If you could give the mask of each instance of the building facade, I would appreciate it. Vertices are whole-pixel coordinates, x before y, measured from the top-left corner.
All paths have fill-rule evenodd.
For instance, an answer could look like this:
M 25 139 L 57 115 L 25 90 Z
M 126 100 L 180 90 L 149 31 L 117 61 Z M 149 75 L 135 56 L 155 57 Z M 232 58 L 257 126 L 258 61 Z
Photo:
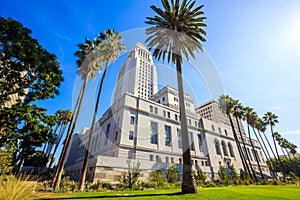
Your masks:
M 134 164 L 140 163 L 142 179 L 147 179 L 150 171 L 157 170 L 166 170 L 169 165 L 178 165 L 178 170 L 180 174 L 182 170 L 182 140 L 178 97 L 178 93 L 176 89 L 169 87 L 165 87 L 157 92 L 157 76 L 155 67 L 152 60 L 151 55 L 139 42 L 129 53 L 125 64 L 121 67 L 117 81 L 117 87 L 113 104 L 102 116 L 97 122 L 95 130 L 93 134 L 91 157 L 89 161 L 87 177 L 89 181 L 94 182 L 98 180 L 103 181 L 112 182 L 117 180 L 117 176 L 127 171 L 127 163 L 128 159 Z M 242 162 L 233 136 L 231 127 L 227 124 L 213 119 L 203 117 L 197 111 L 202 110 L 204 106 L 195 109 L 194 100 L 185 94 L 185 101 L 186 105 L 188 130 L 192 160 L 194 169 L 201 168 L 206 175 L 208 179 L 218 179 L 217 175 L 220 165 L 227 167 L 232 163 L 238 171 L 242 169 Z M 79 179 L 83 163 L 85 149 L 88 141 L 89 129 L 86 128 L 73 139 L 65 170 L 74 179 Z M 256 141 L 253 141 L 259 159 L 258 160 L 263 167 L 263 171 L 267 174 L 269 173 L 265 160 L 262 155 L 261 149 Z M 146 70 L 142 70 L 144 60 L 139 56 L 145 56 L 149 63 L 144 62 Z M 258 170 L 256 161 L 253 159 L 248 161 L 253 164 L 255 170 Z M 142 83 L 152 84 L 152 90 L 145 87 Z M 145 76 L 149 68 L 152 70 L 152 76 Z M 251 149 L 250 143 L 246 143 L 246 149 Z M 211 111 L 214 113 L 220 111 L 216 108 Z M 245 135 L 244 137 L 248 142 L 249 140 Z M 141 77 L 140 79 L 132 76 L 137 76 Z M 128 87 L 124 84 L 128 81 Z

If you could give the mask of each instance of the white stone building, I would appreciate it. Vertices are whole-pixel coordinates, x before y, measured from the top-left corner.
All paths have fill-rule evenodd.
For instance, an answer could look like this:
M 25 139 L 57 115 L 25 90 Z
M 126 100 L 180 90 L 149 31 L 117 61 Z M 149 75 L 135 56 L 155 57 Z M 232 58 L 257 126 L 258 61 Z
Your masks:
M 89 164 L 87 176 L 90 181 L 116 181 L 116 176 L 127 170 L 127 165 L 126 161 L 129 159 L 135 163 L 139 162 L 140 166 L 142 177 L 146 179 L 151 171 L 159 169 L 165 170 L 170 165 L 178 165 L 179 173 L 182 168 L 182 147 L 180 125 L 180 119 L 178 99 L 178 91 L 170 87 L 166 87 L 157 92 L 157 77 L 156 70 L 151 57 L 151 53 L 139 42 L 129 53 L 126 61 L 120 70 L 117 82 L 117 88 L 115 94 L 115 100 L 113 104 L 102 116 L 97 122 L 95 130 L 93 134 L 91 158 Z M 242 164 L 235 141 L 233 136 L 231 127 L 223 123 L 210 119 L 203 118 L 196 112 L 194 102 L 189 96 L 185 95 L 188 129 L 190 141 L 191 155 L 195 169 L 199 167 L 204 171 L 209 179 L 215 179 L 220 165 L 227 166 L 232 163 L 238 171 L 242 168 Z M 83 163 L 84 153 L 88 141 L 89 129 L 87 128 L 73 138 L 65 170 L 74 179 L 79 179 Z M 261 149 L 256 141 L 254 141 L 255 148 L 258 153 L 260 163 L 263 167 L 264 172 L 268 174 L 268 169 L 261 152 Z M 257 164 L 254 159 L 250 161 L 257 170 Z M 145 67 L 143 64 L 144 60 L 140 57 L 145 55 Z M 145 83 L 153 86 L 146 89 Z M 247 143 L 247 148 L 250 148 L 250 143 Z M 149 68 L 152 72 L 149 77 Z M 196 109 L 201 110 L 201 106 Z M 216 108 L 213 112 L 217 112 Z M 139 76 L 139 78 L 133 76 Z

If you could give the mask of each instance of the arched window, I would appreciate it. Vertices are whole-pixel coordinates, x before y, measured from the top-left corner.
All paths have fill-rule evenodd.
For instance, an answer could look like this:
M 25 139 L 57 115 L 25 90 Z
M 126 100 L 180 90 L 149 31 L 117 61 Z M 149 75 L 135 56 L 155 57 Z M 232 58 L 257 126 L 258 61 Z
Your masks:
M 215 142 L 215 146 L 216 152 L 217 155 L 221 155 L 221 153 L 220 144 L 218 140 L 216 138 Z
M 226 144 L 223 140 L 221 143 L 223 152 L 225 156 L 229 156 L 228 155 Z
M 231 157 L 234 157 L 234 153 L 232 145 L 229 141 L 228 143 L 228 147 L 229 151 Z

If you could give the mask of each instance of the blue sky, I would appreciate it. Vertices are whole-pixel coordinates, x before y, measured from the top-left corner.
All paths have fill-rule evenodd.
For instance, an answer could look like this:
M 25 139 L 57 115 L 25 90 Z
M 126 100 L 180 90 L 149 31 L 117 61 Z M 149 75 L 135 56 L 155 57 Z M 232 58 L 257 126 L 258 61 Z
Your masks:
M 300 78 L 300 0 L 257 0 L 249 1 L 227 0 L 228 1 L 218 0 L 206 1 L 197 1 L 197 5 L 204 4 L 207 27 L 207 42 L 203 44 L 207 54 L 205 58 L 210 59 L 210 63 L 221 77 L 225 93 L 240 100 L 243 104 L 254 108 L 259 115 L 269 111 L 276 113 L 279 117 L 280 124 L 275 128 L 286 138 L 300 146 L 300 126 L 298 120 L 300 109 L 300 89 L 299 84 Z M 47 108 L 50 115 L 59 109 L 71 109 L 77 90 L 80 86 L 80 78 L 76 77 L 76 68 L 74 53 L 77 49 L 76 44 L 83 42 L 85 37 L 94 38 L 99 33 L 108 28 L 124 33 L 138 32 L 137 28 L 146 28 L 145 18 L 154 14 L 150 7 L 152 5 L 161 5 L 159 0 L 74 1 L 59 1 L 55 0 L 49 1 L 16 1 L 1 0 L 0 15 L 4 17 L 11 17 L 19 21 L 26 27 L 30 28 L 33 33 L 33 37 L 37 39 L 44 48 L 57 55 L 65 80 L 60 89 L 60 95 L 54 99 L 38 103 Z M 196 99 L 196 105 L 212 98 L 206 82 L 201 73 L 195 74 L 191 68 L 186 64 L 185 76 L 190 89 L 188 93 Z M 111 66 L 107 76 L 100 106 L 99 115 L 111 104 L 111 96 L 118 69 L 125 60 L 125 54 L 122 54 L 116 63 Z M 78 131 L 84 126 L 90 126 L 93 110 L 93 101 L 98 79 L 89 83 L 87 102 L 77 130 Z M 173 67 L 164 63 L 164 71 Z M 167 84 L 162 77 L 158 82 L 163 85 Z M 199 67 L 207 67 L 205 62 L 202 62 Z

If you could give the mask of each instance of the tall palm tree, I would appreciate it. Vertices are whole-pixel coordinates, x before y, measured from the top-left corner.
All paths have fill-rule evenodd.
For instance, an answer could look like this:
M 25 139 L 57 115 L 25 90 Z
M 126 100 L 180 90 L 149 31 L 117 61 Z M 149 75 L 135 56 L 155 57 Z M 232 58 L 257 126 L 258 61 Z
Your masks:
M 266 158 L 268 162 L 267 163 L 269 166 L 270 171 L 274 173 L 273 174 L 274 177 L 278 175 L 277 174 L 271 161 L 271 157 L 267 147 L 262 136 L 261 137 L 261 132 L 263 132 L 264 133 L 266 129 L 265 127 L 265 123 L 263 121 L 260 117 L 257 117 L 255 120 L 254 127 L 253 130 L 258 140 Z M 258 139 L 257 134 L 260 137 L 260 140 Z M 255 128 L 257 130 L 258 134 L 255 133 L 257 132 L 254 129 Z M 269 143 L 268 139 L 267 142 Z
M 93 119 L 91 127 L 89 136 L 87 149 L 85 153 L 85 157 L 84 160 L 82 173 L 80 181 L 79 188 L 79 189 L 83 191 L 85 182 L 87 170 L 89 157 L 90 157 L 92 140 L 95 127 L 96 119 L 102 91 L 104 81 L 108 68 L 109 65 L 112 60 L 116 60 L 120 52 L 124 51 L 125 47 L 121 41 L 122 37 L 119 32 L 114 32 L 114 30 L 105 30 L 105 31 L 104 35 L 103 33 L 100 34 L 101 42 L 96 48 L 100 53 L 102 57 L 102 61 L 106 63 L 104 71 L 101 79 L 94 112 Z
M 73 54 L 79 58 L 76 61 L 78 68 L 77 74 L 83 79 L 83 83 L 73 112 L 72 123 L 72 127 L 70 124 L 70 128 L 68 131 L 65 142 L 63 150 L 61 154 L 60 161 L 57 167 L 53 181 L 53 189 L 59 189 L 61 178 L 63 171 L 65 161 L 66 163 L 67 153 L 69 150 L 72 138 L 76 127 L 77 121 L 79 116 L 87 83 L 90 78 L 94 79 L 96 77 L 95 72 L 101 70 L 101 64 L 102 58 L 99 54 L 99 51 L 94 48 L 100 45 L 101 39 L 98 37 L 93 39 L 95 40 L 92 43 L 87 37 L 84 44 L 78 44 L 79 49 Z
M 242 133 L 241 128 L 239 122 L 243 117 L 244 115 L 243 107 L 241 103 L 237 100 L 232 100 L 232 111 L 231 111 L 233 115 L 236 119 L 236 121 L 238 128 L 240 136 L 241 139 L 244 147 L 245 151 L 243 151 L 243 147 L 241 145 L 241 153 L 244 154 L 244 161 L 246 165 L 249 175 L 252 175 L 252 178 L 256 180 L 255 173 L 252 166 L 248 153 L 246 149 L 246 146 L 243 134 Z M 250 168 L 249 170 L 249 166 L 250 164 Z M 248 159 L 248 164 L 247 162 Z M 251 168 L 251 172 L 250 170 Z M 239 140 L 238 141 L 239 143 Z
M 271 130 L 272 140 L 273 138 L 274 147 L 276 152 L 277 158 L 277 160 L 279 164 L 280 171 L 281 171 L 284 176 L 285 174 L 283 170 L 283 166 L 281 161 L 279 155 L 275 140 L 275 136 L 273 131 L 273 127 L 278 123 L 279 123 L 278 118 L 278 116 L 271 112 L 267 112 L 263 117 L 264 122 L 268 124 L 269 124 Z
M 250 127 L 252 127 L 254 131 L 255 121 L 257 117 L 256 111 L 255 113 L 253 110 L 253 108 L 247 107 L 245 107 L 244 110 L 245 110 L 245 114 L 247 125 L 248 133 L 250 142 L 252 149 L 253 154 L 258 166 L 260 174 L 262 179 L 265 179 L 264 174 L 263 175 L 262 171 L 259 158 L 258 156 L 259 156 L 257 152 L 254 147 L 253 142 L 251 138 L 250 131 Z M 258 140 L 258 138 L 256 132 L 255 133 L 255 134 Z
M 183 56 L 188 60 L 190 56 L 194 58 L 195 56 L 195 51 L 203 50 L 201 42 L 205 42 L 207 40 L 203 37 L 207 34 L 202 28 L 207 26 L 204 22 L 205 18 L 202 9 L 204 5 L 194 7 L 196 0 L 161 0 L 163 9 L 157 7 L 152 4 L 151 9 L 157 14 L 153 17 L 147 17 L 145 23 L 151 25 L 145 32 L 150 36 L 146 39 L 150 52 L 153 48 L 153 56 L 159 60 L 165 60 L 167 57 L 167 61 L 175 64 L 176 66 L 178 87 L 179 103 L 181 119 L 182 146 L 183 162 L 182 193 L 197 193 L 193 172 L 191 158 L 188 132 L 185 106 L 184 93 L 182 79 L 182 70 Z

